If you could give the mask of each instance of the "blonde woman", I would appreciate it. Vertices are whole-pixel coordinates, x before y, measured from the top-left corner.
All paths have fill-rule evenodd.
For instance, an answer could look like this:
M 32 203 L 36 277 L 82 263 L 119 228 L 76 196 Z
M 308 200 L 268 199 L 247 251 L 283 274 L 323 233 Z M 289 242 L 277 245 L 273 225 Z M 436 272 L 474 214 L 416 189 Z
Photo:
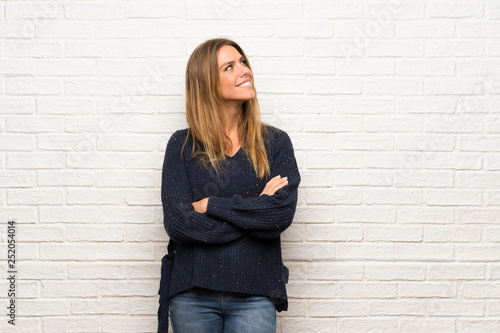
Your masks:
M 276 311 L 287 310 L 287 297 L 285 285 L 288 281 L 288 270 L 282 263 L 280 236 L 291 224 L 296 210 L 298 187 L 301 180 L 291 141 L 287 133 L 261 121 L 253 75 L 248 59 L 239 45 L 231 40 L 220 38 L 206 41 L 195 49 L 189 59 L 186 70 L 186 113 L 188 128 L 175 131 L 167 143 L 163 167 L 161 193 L 164 212 L 164 227 L 175 247 L 168 289 L 170 310 L 169 314 L 174 333 L 240 333 L 244 332 L 265 333 L 276 331 Z

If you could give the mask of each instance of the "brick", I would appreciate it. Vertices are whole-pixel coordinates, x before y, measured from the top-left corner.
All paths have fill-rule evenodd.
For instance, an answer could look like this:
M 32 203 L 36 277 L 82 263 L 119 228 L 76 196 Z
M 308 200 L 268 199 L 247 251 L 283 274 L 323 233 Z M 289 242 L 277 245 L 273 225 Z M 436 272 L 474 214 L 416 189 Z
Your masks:
M 39 208 L 40 223 L 70 223 L 74 222 L 89 223 L 94 223 L 98 222 L 97 208 L 94 206 L 89 206 L 87 207 L 78 205 L 80 206 L 63 206 L 43 207 L 43 206 Z
M 86 39 L 93 35 L 93 31 L 94 29 L 93 24 L 89 21 L 85 21 L 73 22 L 66 20 L 45 20 L 44 24 L 36 27 L 35 36 L 38 38 L 58 38 L 65 39 L 63 38 L 72 39 Z
M 416 189 L 412 190 L 406 189 L 368 188 L 364 190 L 364 202 L 367 204 L 394 204 L 398 205 L 403 204 L 420 204 L 422 201 L 422 191 Z
M 395 26 L 395 36 L 398 38 L 447 38 L 454 37 L 456 25 L 454 20 L 440 19 L 427 19 L 425 20 L 409 20 L 397 22 Z
M 500 152 L 500 138 L 493 137 L 471 136 L 465 136 L 461 138 L 459 145 L 461 151 L 473 151 L 494 152 Z
M 335 22 L 335 35 L 340 38 L 359 37 L 367 40 L 366 43 L 369 43 L 369 39 L 382 38 L 394 38 L 394 23 L 389 21 L 367 20 L 354 20 L 339 20 Z
M 337 169 L 343 169 L 362 168 L 363 164 L 363 152 L 340 152 L 326 153 L 306 152 L 306 163 L 308 169 L 328 169 L 332 168 Z
M 349 222 L 351 223 L 368 222 L 392 223 L 396 221 L 396 209 L 393 207 L 358 206 L 355 207 L 345 206 L 336 206 L 337 217 L 337 221 L 341 223 Z
M 151 319 L 151 316 L 103 316 L 101 322 L 101 328 L 103 332 L 126 333 L 131 333 L 143 331 L 152 331 L 157 330 L 157 320 Z
M 320 115 L 308 117 L 304 120 L 305 126 L 305 130 L 309 132 L 329 132 L 334 133 L 350 131 L 361 131 L 362 127 L 362 118 L 359 116 L 342 116 Z
M 423 196 L 424 202 L 429 205 L 441 205 L 445 206 L 450 205 L 450 206 L 459 205 L 481 205 L 482 199 L 481 192 L 476 190 L 466 190 L 446 189 L 441 190 L 423 190 Z
M 115 41 L 112 39 L 105 41 L 81 41 L 69 40 L 66 44 L 66 57 L 81 57 L 104 58 L 113 58 L 123 57 L 125 53 L 125 48 L 123 42 L 119 40 Z M 112 34 L 109 31 L 108 34 Z M 56 47 L 55 45 L 52 47 Z M 117 32 L 114 33 L 118 34 Z
M 340 78 L 318 77 L 306 77 L 306 92 L 309 94 L 327 95 L 332 94 L 340 94 L 344 95 L 361 94 L 363 89 L 362 85 L 363 85 L 362 81 L 358 79 L 344 79 Z
M 331 74 L 335 74 L 336 69 L 337 67 L 334 59 L 322 58 L 295 58 L 291 59 L 287 58 L 283 58 L 276 62 L 276 72 L 279 74 L 287 74 L 291 75 L 298 74 L 315 74 L 320 75 Z M 275 100 L 285 102 L 282 97 L 277 96 Z M 254 63 L 256 61 L 252 61 L 252 67 L 255 74 Z M 317 101 L 317 103 L 321 101 Z
M 60 3 L 52 2 L 48 3 L 26 2 L 12 2 L 5 4 L 5 18 L 8 20 L 13 20 L 30 19 L 34 21 L 33 25 L 34 24 L 41 25 L 46 19 L 63 18 L 64 15 L 63 10 L 63 5 Z
M 42 286 L 43 298 L 69 298 L 73 297 L 77 298 L 84 297 L 97 297 L 99 294 L 99 282 L 91 281 L 43 281 Z
M 371 40 L 368 47 L 366 47 L 365 54 L 368 57 L 420 57 L 424 55 L 424 45 L 422 41 L 416 40 L 412 41 L 388 40 L 381 39 L 379 40 Z M 396 25 L 396 34 L 398 28 Z
M 430 316 L 438 316 L 442 317 L 451 316 L 458 316 L 462 313 L 467 313 L 471 317 L 480 316 L 484 316 L 484 303 L 481 301 L 472 301 L 438 300 L 428 300 L 427 315 Z
M 125 202 L 130 205 L 141 205 L 145 206 L 150 205 L 160 205 L 161 201 L 160 190 L 138 189 L 136 190 L 125 190 Z
M 38 316 L 42 317 L 61 316 L 68 316 L 70 307 L 70 300 L 66 299 L 53 299 L 55 300 L 47 299 L 19 299 L 15 301 L 19 307 L 23 309 L 23 316 Z
M 306 226 L 306 237 L 308 241 L 327 241 L 331 242 L 338 241 L 363 241 L 363 229 L 360 227 L 345 226 L 331 225 L 312 225 L 310 224 Z
M 135 281 L 132 284 L 128 281 L 106 281 L 101 283 L 100 288 L 100 294 L 103 296 L 150 296 L 158 292 L 159 281 Z
M 460 319 L 457 326 L 460 331 L 467 332 L 494 333 L 500 326 L 500 321 L 491 319 L 480 319 L 476 320 L 468 319 Z
M 184 43 L 180 41 L 174 40 L 161 40 L 152 42 L 147 40 L 145 41 L 127 41 L 125 44 L 125 53 L 127 57 L 142 57 L 146 58 L 157 57 L 179 57 L 184 55 L 185 51 Z
M 357 18 L 361 18 L 363 15 L 363 4 L 359 3 L 340 2 L 331 2 L 327 0 L 315 0 L 311 1 L 306 1 L 306 17 L 310 19 L 334 19 Z
M 358 317 L 367 315 L 367 305 L 365 301 L 349 300 L 337 300 L 333 301 L 313 301 L 309 302 L 309 317 Z
M 424 226 L 424 236 L 423 240 L 426 242 L 478 242 L 481 240 L 481 229 L 477 227 L 473 226 L 443 226 L 431 225 L 429 226 Z
M 308 280 L 331 280 L 344 281 L 355 280 L 359 281 L 363 279 L 364 273 L 364 263 L 350 262 L 312 262 L 307 264 L 307 276 Z
M 420 281 L 425 280 L 426 276 L 426 269 L 425 265 L 417 264 L 389 263 L 371 263 L 366 265 L 365 272 L 365 280 L 382 281 L 394 281 L 392 280 L 413 281 L 417 280 Z
M 245 9 L 245 17 L 248 19 L 289 19 L 302 18 L 304 15 L 304 6 L 302 1 L 298 0 L 269 2 L 264 0 L 258 0 L 251 3 L 248 3 Z
M 352 243 L 341 243 L 337 245 L 337 258 L 343 260 L 353 260 L 360 259 L 365 260 L 369 259 L 382 260 L 389 260 L 394 258 L 394 246 L 390 244 L 382 244 L 364 243 L 360 244 Z
M 425 314 L 425 304 L 419 301 L 409 300 L 378 300 L 376 301 L 368 301 L 368 315 L 382 315 L 389 316 L 406 315 L 421 316 Z
M 307 261 L 310 260 L 331 259 L 335 258 L 335 246 L 329 243 L 317 243 L 311 244 L 305 243 L 305 244 L 293 242 L 282 243 L 283 259 L 286 260 L 303 260 Z
M 17 223 L 35 223 L 37 219 L 38 211 L 38 207 L 2 207 L 2 210 L 0 212 L 0 219 L 4 221 L 14 220 Z M 0 201 L 4 201 L 2 193 Z
M 436 95 L 431 96 L 417 97 L 406 97 L 398 100 L 396 106 L 396 111 L 403 114 L 408 113 L 454 113 L 456 109 L 456 103 L 444 97 Z
M 91 100 L 79 99 L 67 99 L 60 97 L 57 99 L 47 99 L 41 98 L 37 99 L 37 112 L 43 114 L 70 114 L 73 116 L 76 114 L 86 114 L 95 113 L 96 108 L 95 106 L 95 102 Z
M 340 298 L 353 299 L 360 299 L 383 298 L 381 299 L 390 298 L 396 298 L 397 290 L 397 283 L 381 282 L 339 282 L 338 294 Z
M 362 192 L 358 189 L 353 189 L 319 188 L 313 188 L 307 189 L 306 204 L 360 204 L 362 201 Z
M 338 141 L 337 149 L 342 150 L 392 150 L 394 146 L 394 139 L 392 135 L 387 135 L 381 134 L 372 133 L 368 134 L 341 134 L 337 135 Z
M 481 169 L 482 155 L 479 153 L 468 153 L 464 152 L 456 153 L 441 153 L 427 152 L 423 157 L 423 161 L 425 169 L 437 169 L 441 170 L 443 169 L 466 170 L 476 170 Z M 486 156 L 486 161 L 488 161 L 488 156 Z
M 124 18 L 124 3 L 112 3 L 99 5 L 92 3 L 85 3 L 79 4 L 73 3 L 69 3 L 64 5 L 64 11 L 65 17 L 69 19 L 88 20 L 90 19 L 95 20 L 118 20 Z
M 409 151 L 425 151 L 426 153 L 430 151 L 452 151 L 455 146 L 455 140 L 454 136 L 443 134 L 434 134 L 416 135 L 406 134 L 404 135 L 397 135 L 394 140 L 396 150 Z
M 336 283 L 328 282 L 292 282 L 287 285 L 287 293 L 289 297 L 300 298 L 331 298 L 335 297 L 337 293 L 335 288 L 337 288 Z
M 65 194 L 60 189 L 53 189 L 31 188 L 24 189 L 11 189 L 7 190 L 7 196 L 9 205 L 52 205 L 60 205 L 64 203 Z
M 397 187 L 453 187 L 453 180 L 454 174 L 450 171 L 432 171 L 424 170 L 404 169 L 400 169 L 395 171 L 394 184 Z
M 495 299 L 499 298 L 500 293 L 500 289 L 498 283 L 484 282 L 464 282 L 459 285 L 458 291 L 458 295 L 467 299 Z
M 429 60 L 427 59 L 424 60 L 420 59 L 398 59 L 395 66 L 395 70 L 396 74 L 401 75 L 434 75 L 432 76 L 441 75 L 446 76 L 455 74 L 455 62 L 448 59 Z M 426 52 L 430 52 L 427 49 L 426 47 Z
M 339 170 L 335 172 L 335 185 L 340 186 L 348 185 L 359 186 L 368 185 L 381 186 L 388 185 L 392 185 L 392 172 L 388 171 L 380 170 Z
M 101 152 L 84 152 L 83 151 L 76 153 L 68 152 L 67 157 L 67 168 L 92 169 L 121 169 L 124 165 L 123 154 L 119 153 Z
M 500 22 L 492 21 L 464 21 L 459 23 L 458 28 L 459 33 L 459 37 L 464 38 L 475 38 L 479 37 L 494 38 L 498 38 L 500 35 Z
M 429 319 L 413 318 L 409 319 L 405 318 L 399 321 L 400 327 L 400 333 L 412 333 L 417 331 L 423 333 L 433 333 L 437 332 L 444 333 L 452 333 L 456 332 L 456 327 L 454 319 Z
M 456 217 L 458 223 L 495 223 L 500 221 L 500 209 L 490 208 L 477 207 L 475 208 L 462 208 L 457 210 L 457 219 Z
M 154 149 L 156 142 L 156 138 L 152 136 L 146 135 L 134 135 L 134 136 L 118 134 L 106 134 L 99 138 L 97 145 L 97 149 L 103 151 L 125 151 L 129 152 L 134 151 L 151 151 Z
M 345 333 L 398 333 L 398 322 L 397 318 L 391 319 L 353 318 L 340 318 L 339 321 L 339 326 L 340 332 Z
M 457 261 L 476 261 L 481 262 L 496 261 L 500 260 L 500 247 L 491 245 L 478 245 L 469 244 L 465 245 L 456 245 L 456 254 L 455 256 Z
M 124 203 L 124 194 L 123 190 L 119 189 L 112 189 L 90 188 L 75 188 L 68 188 L 67 193 L 67 200 L 68 204 L 96 204 L 100 205 L 105 204 L 116 204 L 118 205 Z
M 485 264 L 473 263 L 466 263 L 468 264 L 460 263 L 428 263 L 428 272 L 427 276 L 428 280 L 483 280 L 485 277 L 485 271 L 486 267 Z
M 36 74 L 36 68 L 35 64 L 32 60 L 24 59 L 4 59 L 0 65 L 0 74 L 5 75 L 22 75 L 27 76 L 27 75 L 31 76 Z
M 91 242 L 93 241 L 98 242 L 102 242 L 125 241 L 125 228 L 122 226 L 105 226 L 107 227 L 100 226 L 84 225 L 86 226 L 69 225 L 66 227 L 67 233 L 67 237 L 68 241 L 73 242 Z
M 18 263 L 20 271 L 22 269 L 24 275 L 30 279 L 37 280 L 65 280 L 67 277 L 68 271 L 66 263 L 55 262 L 51 262 L 31 261 L 22 260 Z
M 478 18 L 483 17 L 484 13 L 484 4 L 478 3 L 473 3 L 462 1 L 458 2 L 448 3 L 430 2 L 426 5 L 426 16 L 429 17 L 459 18 L 466 18 L 473 17 Z
M 0 171 L 0 188 L 31 187 L 35 186 L 35 173 L 32 171 Z
M 274 31 L 274 36 L 281 38 L 301 37 L 304 38 L 328 38 L 333 37 L 334 30 L 334 26 L 333 22 L 329 21 L 323 21 L 315 20 L 313 21 L 298 21 L 284 22 L 281 24 L 275 26 Z
M 8 96 L 4 96 L 0 101 L 0 114 L 31 114 L 35 113 L 35 101 L 32 97 L 22 96 L 16 97 Z
M 389 227 L 385 225 L 381 226 L 367 226 L 365 229 L 365 240 L 373 242 L 418 242 L 422 240 L 422 229 L 419 227 Z
M 449 298 L 456 297 L 456 286 L 451 283 L 438 283 L 416 282 L 408 283 L 410 282 L 403 282 L 398 285 L 398 296 L 405 298 Z
M 425 42 L 425 55 L 428 57 L 444 57 L 448 58 L 453 57 L 480 57 L 484 55 L 485 49 L 484 42 L 480 41 L 462 41 L 464 40 L 456 41 L 448 40 L 440 41 L 430 40 Z M 453 63 L 448 62 L 449 65 Z
M 454 250 L 452 244 L 439 244 L 419 243 L 415 244 L 407 243 L 399 243 L 395 245 L 395 258 L 398 260 L 414 260 L 437 261 L 450 261 L 454 259 Z
M 124 85 L 123 81 L 115 80 L 104 80 L 82 79 L 67 79 L 64 83 L 64 91 L 66 95 L 71 96 L 86 96 L 90 95 L 95 96 L 118 96 L 124 94 Z
M 145 171 L 139 170 L 135 171 L 118 171 L 98 171 L 95 173 L 96 177 L 96 185 L 99 187 L 150 187 L 148 188 L 154 187 L 160 185 L 161 181 L 161 174 L 156 171 Z
M 7 78 L 6 83 L 6 94 L 19 95 L 31 94 L 34 95 L 58 95 L 62 94 L 63 90 L 63 81 L 59 79 L 26 78 Z
M 69 279 L 82 280 L 90 280 L 98 279 L 109 280 L 120 280 L 127 276 L 127 271 L 129 267 L 125 266 L 123 263 L 103 262 L 68 262 L 67 266 L 68 275 L 67 273 Z M 92 309 L 87 309 L 88 311 L 92 311 Z
M 63 56 L 63 42 L 47 41 L 40 41 L 10 40 L 5 43 L 5 54 L 9 57 L 23 58 L 27 57 L 46 58 L 58 58 Z
M 6 117 L 6 131 L 14 133 L 29 133 L 52 132 L 63 132 L 63 119 L 59 119 L 52 117 L 17 116 L 15 117 Z
M 101 330 L 101 323 L 91 316 L 70 316 L 66 317 L 54 317 L 44 318 L 43 321 L 44 332 L 55 332 L 63 330 L 67 332 L 75 331 L 84 332 L 97 332 Z
M 395 74 L 395 65 L 396 63 L 394 59 L 380 58 L 369 58 L 367 59 L 363 58 L 357 59 L 354 58 L 350 59 L 337 59 L 337 75 L 388 75 Z
M 486 173 L 478 171 L 456 171 L 456 179 L 455 186 L 458 188 L 486 188 L 500 184 L 500 171 L 490 171 Z
M 77 298 L 71 301 L 71 314 L 76 314 L 80 315 L 84 314 L 91 315 L 112 314 L 116 314 L 127 315 L 128 301 L 122 297 L 118 297 L 114 298 L 110 297 L 106 297 L 105 299 L 101 299 L 95 298 L 85 299 Z
M 52 242 L 59 242 L 65 239 L 66 232 L 63 226 L 52 226 L 26 225 L 21 228 L 18 232 L 20 240 L 31 242 L 45 242 L 43 241 Z

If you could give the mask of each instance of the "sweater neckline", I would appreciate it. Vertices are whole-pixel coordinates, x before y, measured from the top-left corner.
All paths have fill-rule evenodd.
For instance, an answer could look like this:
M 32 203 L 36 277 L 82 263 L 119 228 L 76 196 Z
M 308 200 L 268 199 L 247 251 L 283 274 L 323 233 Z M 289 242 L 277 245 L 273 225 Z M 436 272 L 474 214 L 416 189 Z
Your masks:
M 226 154 L 225 154 L 227 158 L 233 158 L 237 155 L 238 155 L 241 150 L 242 150 L 242 146 L 240 146 L 240 147 L 236 153 L 234 155 L 230 156 Z

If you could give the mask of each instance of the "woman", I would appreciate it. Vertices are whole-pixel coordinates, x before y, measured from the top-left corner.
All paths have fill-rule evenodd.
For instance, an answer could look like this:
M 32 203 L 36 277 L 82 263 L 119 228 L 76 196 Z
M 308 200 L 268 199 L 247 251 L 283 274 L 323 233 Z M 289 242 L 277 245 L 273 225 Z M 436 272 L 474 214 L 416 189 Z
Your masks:
M 164 214 L 164 226 L 171 240 L 175 241 L 175 254 L 172 265 L 169 290 L 170 304 L 170 319 L 175 333 L 234 332 L 248 332 L 259 333 L 276 332 L 276 311 L 288 310 L 285 285 L 288 281 L 288 269 L 282 264 L 280 234 L 291 224 L 297 205 L 297 190 L 300 180 L 291 140 L 285 132 L 261 122 L 252 71 L 247 58 L 240 46 L 231 40 L 218 38 L 206 41 L 195 49 L 189 59 L 186 71 L 186 114 L 189 127 L 175 132 L 167 144 L 163 166 L 161 191 Z

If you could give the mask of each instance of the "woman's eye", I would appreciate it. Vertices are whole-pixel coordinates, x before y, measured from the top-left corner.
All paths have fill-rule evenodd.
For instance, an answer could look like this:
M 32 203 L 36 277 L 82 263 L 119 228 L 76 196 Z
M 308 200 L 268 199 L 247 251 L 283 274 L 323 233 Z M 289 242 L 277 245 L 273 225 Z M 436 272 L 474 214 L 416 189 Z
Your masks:
M 226 67 L 225 71 L 229 70 L 227 69 L 233 66 L 232 65 L 228 65 L 230 66 Z

